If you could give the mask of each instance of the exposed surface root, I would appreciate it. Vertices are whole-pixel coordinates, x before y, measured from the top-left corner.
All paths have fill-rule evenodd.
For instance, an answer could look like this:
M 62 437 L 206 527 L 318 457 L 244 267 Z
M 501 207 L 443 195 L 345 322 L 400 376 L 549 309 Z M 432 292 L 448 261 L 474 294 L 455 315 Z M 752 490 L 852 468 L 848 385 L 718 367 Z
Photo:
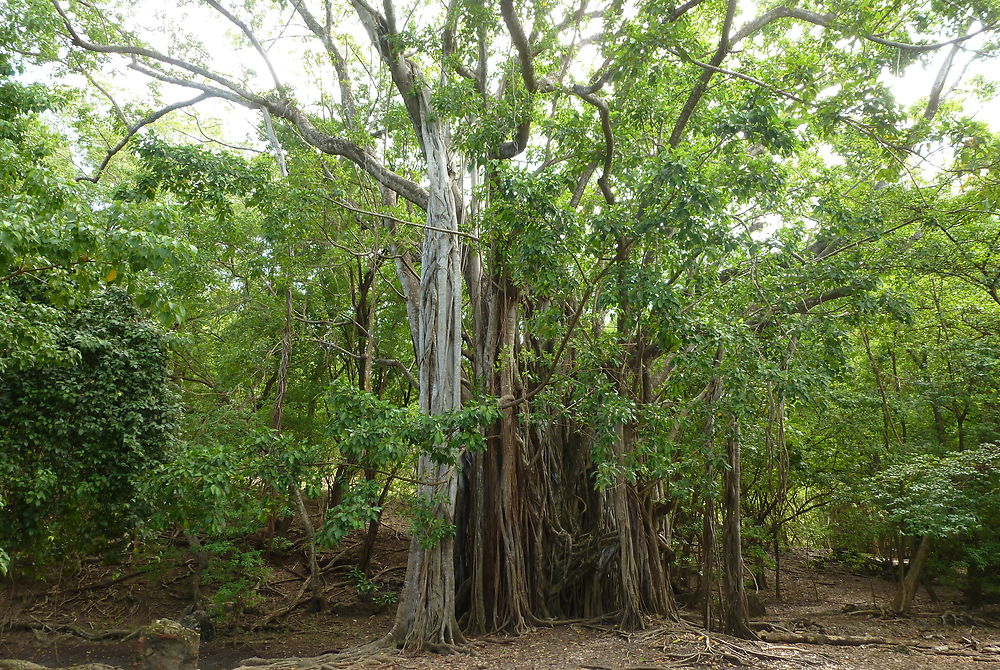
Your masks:
M 73 624 L 65 624 L 42 622 L 38 623 L 12 622 L 4 627 L 10 630 L 28 630 L 40 636 L 58 634 L 68 634 L 91 642 L 114 641 L 127 641 L 139 636 L 139 629 L 99 629 L 87 628 Z
M 717 666 L 723 663 L 732 665 L 753 667 L 760 665 L 761 661 L 781 661 L 787 664 L 806 666 L 820 665 L 823 661 L 818 657 L 822 655 L 814 652 L 805 653 L 793 647 L 768 645 L 762 642 L 744 640 L 716 633 L 708 633 L 690 624 L 683 622 L 647 631 L 635 637 L 648 642 L 657 642 L 661 644 L 663 653 L 674 660 L 664 667 L 692 667 Z M 674 651 L 683 645 L 684 650 Z
M 359 668 L 380 665 L 386 660 L 385 656 L 401 654 L 403 646 L 396 637 L 390 635 L 375 641 L 342 651 L 325 654 L 314 657 L 272 659 L 252 658 L 244 659 L 236 670 L 330 670 L 342 668 Z M 443 655 L 470 654 L 470 648 L 464 645 L 440 643 L 431 643 L 423 645 L 419 650 Z

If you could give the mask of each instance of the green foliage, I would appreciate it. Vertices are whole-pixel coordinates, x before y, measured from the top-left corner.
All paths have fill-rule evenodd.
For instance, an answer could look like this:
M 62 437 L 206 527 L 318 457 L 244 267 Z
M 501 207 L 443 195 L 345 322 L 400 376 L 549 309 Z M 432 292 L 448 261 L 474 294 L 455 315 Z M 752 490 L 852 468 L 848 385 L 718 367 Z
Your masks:
M 573 258 L 580 250 L 582 232 L 578 216 L 558 200 L 567 186 L 566 179 L 558 174 L 531 175 L 520 170 L 503 167 L 498 169 L 494 182 L 491 206 L 483 215 L 484 234 L 496 250 L 505 250 L 493 259 L 498 269 L 508 273 L 516 286 L 546 296 L 573 287 L 574 282 L 569 268 Z
M 377 503 L 379 494 L 379 483 L 373 479 L 366 479 L 351 486 L 340 503 L 334 508 L 328 510 L 322 528 L 318 531 L 316 541 L 320 546 L 335 547 L 350 531 L 361 529 L 379 517 L 381 510 Z
M 443 516 L 440 509 L 448 503 L 443 494 L 432 496 L 417 495 L 411 500 L 410 513 L 412 518 L 410 528 L 420 547 L 424 549 L 429 549 L 435 546 L 443 539 L 455 535 L 456 527 Z
M 238 621 L 246 609 L 259 605 L 264 600 L 257 589 L 267 580 L 269 572 L 260 551 L 241 549 L 231 542 L 221 540 L 205 545 L 204 550 L 209 556 L 208 568 L 204 577 L 219 585 L 209 598 L 209 614 L 216 618 Z
M 368 579 L 364 573 L 357 568 L 351 568 L 348 572 L 348 579 L 353 583 L 358 594 L 362 599 L 369 600 L 380 606 L 390 605 L 395 603 L 397 599 L 397 594 L 392 591 L 383 591 L 377 583 Z
M 987 444 L 975 449 L 939 457 L 921 454 L 885 469 L 872 479 L 865 498 L 872 501 L 882 512 L 886 521 L 900 528 L 908 535 L 930 535 L 939 539 L 970 534 L 981 529 L 985 520 L 996 516 L 1000 510 L 1000 449 L 995 445 Z
M 139 208 L 122 204 L 92 203 L 83 188 L 66 176 L 64 141 L 42 120 L 42 112 L 58 112 L 69 101 L 38 84 L 26 85 L 17 81 L 7 57 L 0 56 L 0 217 L 0 307 L 7 317 L 0 321 L 0 372 L 69 361 L 60 358 L 67 351 L 56 343 L 67 310 L 78 306 L 108 283 L 135 288 L 143 271 L 190 259 L 194 248 L 171 235 L 174 211 L 159 204 Z M 151 292 L 137 301 L 156 310 L 166 326 L 172 324 L 183 311 L 179 305 Z
M 289 436 L 279 436 L 268 429 L 231 436 L 235 441 L 225 444 L 210 442 L 178 442 L 170 457 L 150 472 L 144 481 L 146 494 L 158 510 L 152 521 L 155 527 L 169 528 L 175 525 L 195 534 L 226 538 L 248 533 L 258 529 L 271 514 L 288 513 L 286 495 L 292 487 L 315 490 L 319 484 L 316 463 L 322 459 L 321 447 Z
M 146 494 L 159 505 L 155 508 L 160 511 L 154 519 L 155 526 L 167 527 L 176 524 L 194 533 L 224 534 L 232 530 L 247 530 L 255 522 L 259 522 L 266 512 L 251 480 L 254 462 L 248 449 L 235 449 L 228 445 L 181 443 L 177 444 L 170 457 L 146 477 Z
M 142 169 L 131 182 L 118 188 L 115 193 L 116 199 L 127 201 L 154 200 L 160 192 L 171 193 L 188 212 L 209 215 L 217 222 L 225 222 L 234 216 L 234 196 L 256 199 L 265 195 L 259 191 L 266 183 L 267 172 L 261 164 L 251 165 L 240 158 L 226 153 L 213 153 L 194 145 L 171 145 L 151 136 L 134 146 Z
M 143 320 L 127 295 L 115 289 L 94 297 L 67 315 L 67 323 L 52 334 L 61 363 L 40 363 L 0 377 L 0 497 L 6 504 L 0 511 L 0 543 L 10 551 L 13 559 L 28 565 L 46 563 L 76 551 L 100 551 L 131 534 L 139 532 L 152 511 L 138 484 L 166 455 L 176 427 L 177 400 L 166 379 L 167 355 L 163 333 Z
M 327 398 L 330 416 L 328 427 L 329 434 L 337 440 L 340 452 L 348 462 L 357 465 L 364 459 L 375 467 L 384 464 L 397 462 L 410 453 L 426 453 L 437 463 L 454 465 L 462 451 L 482 449 L 485 445 L 481 428 L 498 418 L 499 412 L 494 403 L 472 404 L 442 415 L 428 415 L 412 407 L 398 407 L 372 394 L 360 391 L 344 383 L 337 383 L 331 390 Z
M 373 395 L 344 384 L 335 384 L 327 398 L 330 413 L 329 432 L 336 439 L 339 451 L 346 465 L 361 468 L 377 469 L 396 468 L 400 462 L 420 454 L 427 454 L 435 463 L 454 466 L 462 452 L 483 449 L 485 445 L 482 429 L 500 417 L 495 404 L 472 404 L 442 415 L 428 415 L 410 407 L 397 407 Z M 378 490 L 375 480 L 370 479 L 349 491 L 343 503 L 329 512 L 320 536 L 323 543 L 334 544 L 351 530 L 361 528 L 376 517 L 380 510 L 376 505 Z M 440 514 L 441 499 L 418 494 L 411 500 L 412 530 L 422 547 L 428 548 L 455 532 L 454 526 Z

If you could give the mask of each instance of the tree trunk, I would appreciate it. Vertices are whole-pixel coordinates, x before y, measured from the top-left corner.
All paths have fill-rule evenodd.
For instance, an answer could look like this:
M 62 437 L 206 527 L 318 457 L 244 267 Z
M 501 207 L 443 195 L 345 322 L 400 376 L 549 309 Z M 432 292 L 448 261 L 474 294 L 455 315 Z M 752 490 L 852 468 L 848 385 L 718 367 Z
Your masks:
M 201 605 L 201 586 L 203 576 L 209 566 L 209 555 L 204 549 L 197 535 L 187 530 L 184 530 L 184 536 L 195 558 L 195 569 L 191 572 L 190 590 L 192 605 L 193 609 L 199 609 Z
M 920 577 L 927 560 L 931 546 L 931 539 L 929 535 L 924 535 L 921 539 L 917 550 L 911 559 L 904 578 L 900 581 L 891 607 L 893 611 L 899 614 L 907 614 L 911 607 L 913 598 L 919 585 Z
M 427 215 L 422 254 L 418 340 L 420 410 L 433 415 L 442 414 L 459 408 L 461 403 L 461 344 L 462 322 L 461 262 L 458 239 L 458 211 L 452 186 L 447 127 L 433 117 L 427 90 L 420 95 L 424 112 L 421 127 L 429 184 Z M 423 541 L 415 536 L 411 542 L 406 577 L 393 627 L 385 641 L 393 645 L 405 648 L 445 651 L 465 641 L 456 620 L 454 540 L 450 533 L 434 542 Z M 419 460 L 417 477 L 422 483 L 418 485 L 417 495 L 429 508 L 436 523 L 453 526 L 457 491 L 456 467 L 452 464 L 435 462 L 429 454 L 422 454 Z
M 939 404 L 935 401 L 931 401 L 931 405 L 936 438 L 939 445 L 943 447 L 946 446 L 947 440 L 947 431 L 944 417 Z
M 279 436 L 282 431 L 283 414 L 287 388 L 292 346 L 293 296 L 290 276 L 285 278 L 288 283 L 285 293 L 285 321 L 282 333 L 281 358 L 279 368 L 275 403 L 272 414 L 272 427 Z M 322 577 L 318 565 L 316 554 L 315 530 L 309 516 L 307 507 L 297 482 L 294 482 L 291 491 L 307 542 L 307 557 L 310 573 L 310 581 L 312 597 L 310 607 L 313 611 L 321 611 L 325 606 L 325 599 L 323 593 Z M 289 248 L 289 257 L 293 251 Z
M 984 588 L 987 582 L 988 575 L 979 564 L 976 560 L 969 560 L 967 564 L 967 576 L 964 582 L 962 589 L 966 607 L 975 609 L 981 607 L 983 603 L 984 593 Z
M 775 564 L 775 581 L 774 586 L 776 602 L 783 602 L 781 583 L 781 564 L 780 547 L 777 524 L 773 524 L 772 531 L 773 553 Z
M 755 639 L 756 636 L 750 627 L 743 573 L 744 566 L 741 541 L 741 449 L 738 423 L 734 420 L 727 442 L 727 455 L 728 467 L 725 474 L 725 492 L 724 499 L 725 515 L 723 541 L 724 563 L 722 610 L 723 631 L 743 639 Z
M 618 541 L 618 565 L 621 608 L 620 626 L 626 630 L 642 628 L 643 603 L 640 592 L 641 586 L 639 582 L 638 549 L 634 542 L 633 524 L 639 520 L 630 513 L 628 495 L 630 486 L 624 474 L 619 474 L 614 486 L 608 491 L 611 514 Z M 615 443 L 615 455 L 618 467 L 624 470 L 626 446 L 625 427 L 620 424 L 617 428 L 618 436 Z
M 315 531 L 306 506 L 304 497 L 297 485 L 293 484 L 292 491 L 296 506 L 307 542 L 307 557 L 310 573 L 311 601 L 309 605 L 310 611 L 322 611 L 326 606 L 323 590 L 322 577 L 318 565 L 316 550 Z
M 359 560 L 358 569 L 362 571 L 366 577 L 370 577 L 370 567 L 379 530 L 385 501 L 387 497 L 394 479 L 394 474 L 389 474 L 381 491 L 377 502 L 378 512 L 375 518 L 370 521 Z
M 964 452 L 966 447 L 966 439 L 965 422 L 968 411 L 966 407 L 962 412 L 955 412 L 956 419 L 958 444 L 957 447 L 959 452 Z
M 712 613 L 712 595 L 714 580 L 715 546 L 716 542 L 714 484 L 715 479 L 714 464 L 714 440 L 715 406 L 722 393 L 721 379 L 714 375 L 709 382 L 709 387 L 706 399 L 706 414 L 705 431 L 706 447 L 705 480 L 711 488 L 705 495 L 703 514 L 702 543 L 701 590 L 700 598 L 702 607 L 703 626 L 707 629 L 711 629 Z

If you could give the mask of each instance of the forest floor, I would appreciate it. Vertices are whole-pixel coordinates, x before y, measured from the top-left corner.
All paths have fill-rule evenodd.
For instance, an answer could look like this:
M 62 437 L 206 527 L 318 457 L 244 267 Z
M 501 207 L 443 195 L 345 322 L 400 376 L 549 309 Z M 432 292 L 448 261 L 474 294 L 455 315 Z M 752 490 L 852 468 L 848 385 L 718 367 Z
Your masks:
M 798 550 L 783 556 L 782 577 L 783 602 L 777 603 L 771 590 L 758 592 L 767 612 L 754 620 L 770 623 L 774 631 L 837 636 L 878 636 L 889 643 L 848 646 L 778 643 L 748 643 L 716 635 L 706 636 L 694 626 L 654 621 L 646 631 L 628 634 L 600 625 L 568 624 L 536 629 L 518 637 L 486 637 L 471 640 L 469 655 L 446 656 L 397 654 L 371 658 L 365 666 L 419 670 L 516 669 L 651 670 L 661 668 L 718 668 L 739 666 L 770 669 L 813 668 L 819 670 L 957 670 L 961 668 L 1000 668 L 1000 607 L 963 611 L 956 591 L 936 585 L 936 601 L 921 587 L 910 617 L 889 617 L 882 609 L 892 596 L 894 582 L 824 557 L 822 552 Z M 55 668 L 84 663 L 103 663 L 130 669 L 138 667 L 136 641 L 88 641 L 66 630 L 69 624 L 81 630 L 133 629 L 157 618 L 181 618 L 187 609 L 192 561 L 178 563 L 149 572 L 142 567 L 84 565 L 70 577 L 50 576 L 46 582 L 7 582 L 0 594 L 0 657 L 26 660 Z M 282 615 L 287 606 L 302 596 L 304 569 L 300 551 L 267 563 L 267 583 L 259 592 L 263 596 L 240 611 L 229 609 L 229 623 L 217 623 L 214 638 L 201 643 L 200 669 L 227 670 L 249 657 L 304 657 L 347 648 L 379 637 L 392 623 L 393 604 L 376 605 L 371 597 L 359 596 L 358 581 L 349 577 L 350 553 L 324 555 L 328 610 L 314 614 L 299 606 Z M 388 527 L 381 534 L 373 562 L 372 583 L 384 594 L 401 586 L 408 543 L 402 532 Z M 684 616 L 693 621 L 698 617 L 690 612 Z

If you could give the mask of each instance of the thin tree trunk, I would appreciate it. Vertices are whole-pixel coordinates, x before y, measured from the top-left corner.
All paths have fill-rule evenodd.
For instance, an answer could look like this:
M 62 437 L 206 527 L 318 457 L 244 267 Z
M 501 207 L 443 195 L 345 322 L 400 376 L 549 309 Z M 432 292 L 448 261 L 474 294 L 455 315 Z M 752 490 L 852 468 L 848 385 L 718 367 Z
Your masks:
M 897 430 L 892 420 L 891 410 L 889 405 L 887 393 L 881 372 L 871 347 L 869 338 L 866 330 L 862 327 L 861 332 L 862 340 L 864 344 L 876 384 L 876 387 L 880 395 L 883 418 L 883 445 L 885 449 L 889 449 L 890 437 L 898 444 L 902 444 L 902 439 Z
M 201 602 L 201 588 L 202 578 L 209 565 L 209 555 L 204 549 L 197 535 L 187 530 L 184 530 L 184 536 L 189 545 L 195 558 L 195 568 L 191 575 L 190 590 L 193 609 L 198 609 Z
M 281 359 L 279 367 L 275 403 L 272 414 L 272 427 L 279 436 L 282 430 L 284 407 L 288 384 L 288 378 L 292 347 L 293 293 L 290 277 L 286 277 L 288 284 L 285 293 L 285 321 L 282 333 Z M 308 510 L 297 482 L 291 485 L 291 491 L 307 542 L 307 557 L 310 575 L 311 598 L 310 609 L 321 612 L 325 607 L 322 579 L 316 555 L 315 529 L 308 514 Z M 293 254 L 290 248 L 289 257 Z
M 935 401 L 931 401 L 933 421 L 935 429 L 935 433 L 939 446 L 945 446 L 947 442 L 947 431 L 943 413 L 942 412 L 939 404 Z
M 773 524 L 772 531 L 773 553 L 775 564 L 775 582 L 774 586 L 775 592 L 775 600 L 779 603 L 783 601 L 781 586 L 781 562 L 779 537 L 777 524 Z
M 724 564 L 722 608 L 722 620 L 724 632 L 743 639 L 755 639 L 756 635 L 749 626 L 749 619 L 743 574 L 744 566 L 742 553 L 741 526 L 741 449 L 738 424 L 734 419 L 726 442 L 728 466 L 725 475 L 725 490 L 724 501 L 725 515 L 723 539 Z
M 325 601 L 321 573 L 319 569 L 316 555 L 315 530 L 309 515 L 305 500 L 299 487 L 293 483 L 292 491 L 296 506 L 307 542 L 307 557 L 310 575 L 311 599 L 308 610 L 317 612 L 325 609 Z
M 919 584 L 920 578 L 931 549 L 931 539 L 929 535 L 923 535 L 916 551 L 910 561 L 905 576 L 900 582 L 895 596 L 891 606 L 892 610 L 900 614 L 908 614 Z
M 384 504 L 389 492 L 394 478 L 394 474 L 388 474 L 379 496 L 377 503 L 379 511 L 374 519 L 369 524 L 362 550 L 359 562 L 358 569 L 364 573 L 366 577 L 370 577 L 370 567 L 381 521 Z
M 706 492 L 703 511 L 702 546 L 702 575 L 700 601 L 701 599 L 703 626 L 710 630 L 712 619 L 712 601 L 713 593 L 716 534 L 715 529 L 715 505 L 714 490 Z M 714 439 L 715 405 L 722 392 L 721 379 L 716 375 L 709 381 L 710 387 L 706 400 L 706 412 L 705 435 L 706 444 L 705 481 L 714 489 L 715 474 L 714 469 Z
M 897 400 L 901 401 L 903 397 L 899 375 L 897 359 L 894 346 L 889 348 L 889 353 L 893 377 L 893 384 Z M 906 416 L 904 412 L 900 412 L 899 422 L 900 424 L 900 437 L 903 444 L 907 439 L 907 431 Z
M 966 447 L 966 438 L 965 423 L 968 410 L 967 408 L 960 412 L 956 412 L 957 437 L 958 441 L 957 447 L 959 452 L 964 452 Z

